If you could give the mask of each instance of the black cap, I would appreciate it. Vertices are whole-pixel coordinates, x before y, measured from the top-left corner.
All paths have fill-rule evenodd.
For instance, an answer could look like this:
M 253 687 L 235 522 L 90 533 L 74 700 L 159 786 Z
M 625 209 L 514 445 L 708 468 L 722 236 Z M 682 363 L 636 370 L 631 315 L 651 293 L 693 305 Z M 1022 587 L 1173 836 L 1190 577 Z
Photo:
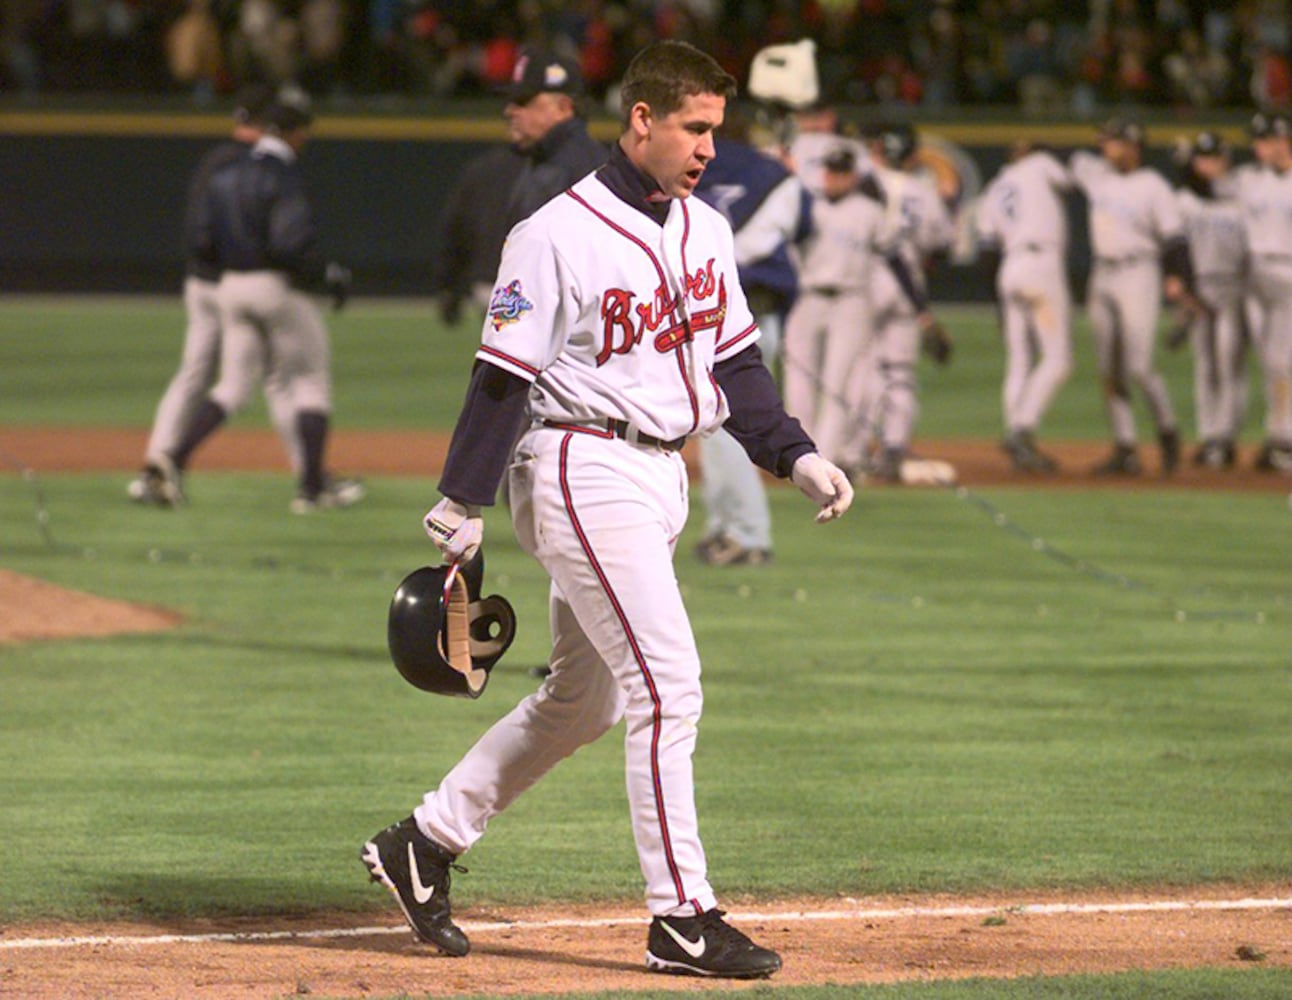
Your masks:
M 236 123 L 245 124 L 262 121 L 267 110 L 274 98 L 274 91 L 269 85 L 262 83 L 251 83 L 242 87 L 236 95 L 233 116 Z
M 1204 131 L 1195 136 L 1190 148 L 1190 156 L 1213 156 L 1224 155 L 1228 152 L 1226 144 L 1218 133 L 1210 131 Z
M 1284 113 L 1256 112 L 1249 123 L 1249 130 L 1253 138 L 1292 137 L 1292 120 Z
M 1137 122 L 1127 119 L 1116 117 L 1107 121 L 1100 129 L 1100 138 L 1105 139 L 1117 139 L 1126 141 L 1142 146 L 1146 138 L 1144 127 Z
M 918 140 L 914 130 L 908 123 L 894 123 L 884 126 L 877 137 L 882 156 L 887 163 L 893 166 L 899 166 L 907 161 L 917 150 Z
M 573 96 L 579 96 L 583 89 L 582 77 L 577 64 L 572 60 L 547 50 L 525 50 L 519 57 L 514 68 L 511 81 L 506 91 L 508 100 L 518 104 L 523 104 L 542 92 L 564 93 Z
M 852 172 L 856 166 L 856 157 L 852 149 L 844 145 L 833 149 L 827 154 L 823 161 L 824 168 L 828 171 L 840 173 Z
M 312 104 L 308 94 L 297 86 L 283 86 L 278 92 L 266 111 L 264 117 L 266 124 L 281 133 L 308 126 L 313 122 Z

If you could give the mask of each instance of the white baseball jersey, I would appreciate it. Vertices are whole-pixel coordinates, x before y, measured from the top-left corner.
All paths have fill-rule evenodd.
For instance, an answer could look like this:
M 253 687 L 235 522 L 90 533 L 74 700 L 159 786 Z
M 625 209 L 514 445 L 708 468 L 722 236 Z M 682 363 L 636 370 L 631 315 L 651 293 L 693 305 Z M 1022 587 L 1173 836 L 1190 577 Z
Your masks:
M 884 207 L 873 199 L 857 192 L 833 202 L 823 197 L 814 198 L 812 211 L 813 232 L 802 245 L 799 272 L 801 286 L 805 290 L 820 288 L 841 289 L 864 289 L 868 284 L 875 255 L 893 244 L 898 235 L 889 223 Z
M 990 183 L 979 199 L 976 218 L 980 238 L 998 243 L 1004 254 L 1023 249 L 1053 248 L 1064 251 L 1067 244 L 1067 219 L 1061 195 L 1072 188 L 1073 180 L 1066 168 L 1049 152 L 1035 151 L 1004 167 Z
M 911 172 L 877 166 L 872 174 L 884 197 L 885 229 L 916 281 L 922 281 L 925 268 L 925 260 L 929 255 L 950 248 L 955 238 L 954 223 L 933 179 L 923 172 Z
M 532 383 L 530 406 L 534 419 L 577 424 L 624 420 L 641 432 L 666 440 L 713 431 L 729 416 L 726 400 L 711 373 L 716 362 L 729 358 L 756 341 L 759 333 L 737 276 L 732 232 L 720 213 L 698 199 L 673 199 L 663 228 L 624 202 L 591 174 L 512 229 L 507 239 L 478 357 Z
M 1162 242 L 1183 235 L 1183 225 L 1177 201 L 1165 179 L 1153 169 L 1143 167 L 1124 173 L 1117 171 L 1102 157 L 1086 151 L 1078 151 L 1071 157 L 1070 168 L 1077 185 L 1083 190 L 1089 201 L 1090 236 L 1095 258 L 1116 260 L 1157 255 Z
M 1236 196 L 1241 206 L 1249 250 L 1254 257 L 1267 255 L 1278 257 L 1292 256 L 1288 235 L 1292 230 L 1292 171 L 1282 174 L 1272 169 L 1252 165 L 1235 171 Z
M 1177 191 L 1177 197 L 1186 235 L 1188 239 L 1194 272 L 1200 278 L 1206 276 L 1223 276 L 1237 278 L 1245 269 L 1246 246 L 1241 207 L 1236 201 L 1222 198 L 1206 199 L 1187 189 Z

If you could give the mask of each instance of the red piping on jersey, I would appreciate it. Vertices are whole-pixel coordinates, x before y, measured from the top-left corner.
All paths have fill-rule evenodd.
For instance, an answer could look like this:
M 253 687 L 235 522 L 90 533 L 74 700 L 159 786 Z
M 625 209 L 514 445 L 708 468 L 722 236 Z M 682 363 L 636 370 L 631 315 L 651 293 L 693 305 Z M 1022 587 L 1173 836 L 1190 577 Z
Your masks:
M 680 204 L 684 221 L 683 233 L 680 243 L 680 255 L 682 266 L 684 287 L 682 296 L 683 322 L 687 331 L 687 342 L 692 342 L 694 335 L 687 305 L 687 300 L 689 293 L 689 269 L 687 265 L 686 250 L 690 232 L 690 215 L 686 200 L 681 200 Z M 685 365 L 682 356 L 683 345 L 679 344 L 676 349 L 683 380 L 686 386 L 693 414 L 693 423 L 689 433 L 694 433 L 698 426 L 700 416 L 699 411 L 698 394 L 686 375 Z
M 647 244 L 602 213 L 572 189 L 568 189 L 565 193 L 612 229 L 636 245 L 647 255 L 657 272 L 661 289 L 667 289 L 667 282 L 665 272 L 658 258 Z M 696 430 L 699 420 L 698 397 L 695 389 L 687 375 L 685 365 L 679 362 L 679 370 L 692 407 L 693 421 L 689 434 Z M 684 200 L 681 204 L 684 218 L 684 229 L 682 239 L 682 253 L 684 286 L 682 292 L 683 321 L 690 333 L 689 322 L 686 317 L 685 256 L 685 246 L 689 233 L 690 224 L 689 213 Z M 678 357 L 681 362 L 681 344 L 677 349 Z
M 687 899 L 681 876 L 673 852 L 666 814 L 658 755 L 662 726 L 662 704 L 655 682 L 624 610 L 595 554 L 575 511 L 568 478 L 568 453 L 573 434 L 567 433 L 560 445 L 559 477 L 566 511 L 580 544 L 618 619 L 646 685 L 652 704 L 652 729 L 650 755 L 651 774 L 665 859 L 676 890 L 679 905 L 685 905 Z
M 483 353 L 517 367 L 530 374 L 536 379 L 540 373 L 540 370 L 501 351 L 486 345 L 482 345 L 478 350 L 479 353 Z
M 757 326 L 756 321 L 730 339 L 715 346 L 715 354 L 723 351 L 736 344 L 753 333 Z

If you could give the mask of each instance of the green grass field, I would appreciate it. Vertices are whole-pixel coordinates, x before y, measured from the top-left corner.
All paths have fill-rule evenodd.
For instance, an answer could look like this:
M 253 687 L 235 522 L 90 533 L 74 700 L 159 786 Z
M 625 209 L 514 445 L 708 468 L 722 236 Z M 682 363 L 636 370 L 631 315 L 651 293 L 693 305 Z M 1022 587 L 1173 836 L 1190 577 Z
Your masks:
M 679 547 L 678 567 L 705 662 L 706 707 L 696 764 L 699 805 L 714 884 L 729 897 L 1139 887 L 1289 880 L 1292 819 L 1292 515 L 1285 495 L 1184 491 L 877 490 L 864 493 L 844 521 L 819 528 L 795 490 L 773 489 L 777 561 L 760 569 L 708 569 L 689 557 L 703 520 L 697 512 Z M 487 517 L 488 587 L 508 593 L 522 630 L 479 702 L 439 699 L 408 687 L 389 664 L 384 645 L 385 606 L 401 575 L 433 558 L 417 522 L 435 495 L 433 479 L 373 478 L 367 503 L 318 519 L 287 516 L 284 475 L 194 472 L 191 506 L 169 514 L 125 502 L 126 474 L 10 474 L 40 456 L 0 456 L 0 565 L 67 586 L 181 610 L 188 623 L 166 634 L 0 647 L 0 921 L 303 913 L 327 908 L 390 915 L 389 898 L 366 885 L 354 854 L 362 838 L 406 813 L 475 737 L 535 683 L 526 671 L 546 656 L 545 576 L 515 545 L 503 511 Z M 175 302 L 45 302 L 0 302 L 0 425 L 145 425 L 177 355 L 181 315 Z M 640 883 L 623 796 L 621 740 L 615 735 L 581 751 L 496 821 L 455 888 L 456 905 L 640 898 Z M 425 305 L 360 303 L 334 322 L 338 424 L 350 427 L 449 427 L 460 402 L 476 333 L 440 328 Z M 1238 984 L 1220 973 L 1035 981 L 1032 988 L 948 983 L 852 990 L 846 996 L 932 1000 L 990 997 L 1271 997 L 1292 993 L 1292 977 L 1273 971 Z M 965 309 L 953 316 L 962 349 L 952 368 L 927 372 L 923 434 L 996 437 L 999 360 L 989 312 Z M 1085 349 L 1054 414 L 1055 438 L 1099 438 L 1105 435 Z M 815 1000 L 844 993 L 766 988 L 759 995 Z M 1187 359 L 1171 357 L 1171 373 L 1184 412 Z M 33 878 L 32 843 L 59 842 Z

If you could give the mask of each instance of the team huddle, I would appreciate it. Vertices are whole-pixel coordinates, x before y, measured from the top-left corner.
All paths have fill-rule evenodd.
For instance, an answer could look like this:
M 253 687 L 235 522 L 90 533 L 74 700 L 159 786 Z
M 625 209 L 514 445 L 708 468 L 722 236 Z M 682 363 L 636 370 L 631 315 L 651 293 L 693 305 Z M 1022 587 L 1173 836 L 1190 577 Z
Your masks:
M 1177 188 L 1144 162 L 1146 132 L 1135 121 L 1112 119 L 1098 133 L 1098 154 L 1080 149 L 1065 158 L 1045 147 L 1020 141 L 979 198 L 962 205 L 994 274 L 1005 360 L 1002 394 L 1003 450 L 1020 473 L 1052 474 L 1059 464 L 1036 444 L 1040 424 L 1073 369 L 1066 197 L 1082 194 L 1088 213 L 1091 260 L 1086 302 L 1113 444 L 1111 453 L 1090 471 L 1102 476 L 1141 473 L 1132 393 L 1141 393 L 1154 425 L 1163 474 L 1174 472 L 1181 459 L 1182 435 L 1165 379 L 1153 364 L 1163 300 L 1180 315 L 1166 346 L 1192 348 L 1198 465 L 1219 469 L 1233 467 L 1247 410 L 1247 358 L 1254 353 L 1265 376 L 1265 440 L 1254 462 L 1260 470 L 1292 472 L 1292 320 L 1292 259 L 1285 242 L 1292 211 L 1292 129 L 1286 116 L 1261 114 L 1251 120 L 1253 162 L 1235 167 L 1220 136 L 1204 131 L 1177 154 L 1182 174 Z M 941 363 L 950 357 L 951 344 L 930 310 L 923 288 L 928 267 L 947 253 L 954 237 L 953 206 L 919 162 L 914 134 L 902 126 L 882 126 L 864 142 L 816 130 L 803 132 L 789 149 L 805 185 L 814 191 L 814 233 L 798 250 L 800 294 L 787 323 L 783 366 L 787 407 L 840 467 L 881 479 L 900 481 L 918 411 L 915 365 L 920 348 Z
M 1037 426 L 1071 369 L 1071 305 L 1066 274 L 1067 245 L 1062 198 L 1075 189 L 1086 197 L 1092 258 L 1086 305 L 1094 340 L 1113 443 L 1112 453 L 1092 471 L 1108 476 L 1141 473 L 1131 391 L 1140 390 L 1155 426 L 1163 474 L 1170 474 L 1180 462 L 1181 432 L 1166 384 L 1153 362 L 1161 303 L 1171 303 L 1180 315 L 1167 347 L 1192 347 L 1197 443 L 1194 464 L 1219 469 L 1232 467 L 1247 408 L 1247 357 L 1256 354 L 1265 377 L 1265 441 L 1254 463 L 1263 470 L 1292 472 L 1292 257 L 1285 243 L 1292 207 L 1292 128 L 1286 115 L 1255 114 L 1250 126 L 1253 162 L 1234 168 L 1226 144 L 1214 132 L 1202 132 L 1177 153 L 1182 175 L 1177 189 L 1144 163 L 1145 132 L 1136 122 L 1118 119 L 1106 124 L 1099 134 L 1100 156 L 1079 150 L 1064 164 L 1053 151 L 1021 144 L 979 200 L 975 217 L 981 240 L 1000 260 L 996 281 L 1006 353 L 1003 399 L 1006 449 L 1018 470 L 1051 472 L 1057 464 L 1035 446 Z

